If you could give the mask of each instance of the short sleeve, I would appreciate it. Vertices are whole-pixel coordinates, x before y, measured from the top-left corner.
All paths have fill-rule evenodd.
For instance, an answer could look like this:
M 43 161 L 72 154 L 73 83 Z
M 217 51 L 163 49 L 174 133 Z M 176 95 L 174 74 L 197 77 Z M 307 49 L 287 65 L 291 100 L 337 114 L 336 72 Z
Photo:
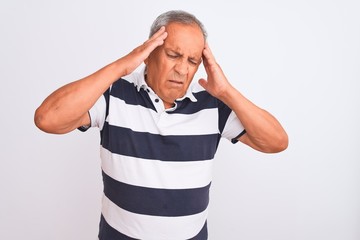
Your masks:
M 225 124 L 225 125 L 224 129 L 222 133 L 222 137 L 224 137 L 229 140 L 233 143 L 237 143 L 238 141 L 237 139 L 247 132 L 246 131 L 243 126 L 242 124 L 234 112 L 232 111 L 229 116 Z
M 226 105 L 222 102 L 220 100 L 218 105 L 219 115 L 219 130 L 221 134 L 221 136 L 227 139 L 233 143 L 237 142 L 239 137 L 246 133 L 246 132 L 241 122 L 233 111 Z
M 106 100 L 104 95 L 102 95 L 93 106 L 89 111 L 89 115 L 91 120 L 91 127 L 97 127 L 101 130 L 103 127 L 105 121 L 106 115 Z

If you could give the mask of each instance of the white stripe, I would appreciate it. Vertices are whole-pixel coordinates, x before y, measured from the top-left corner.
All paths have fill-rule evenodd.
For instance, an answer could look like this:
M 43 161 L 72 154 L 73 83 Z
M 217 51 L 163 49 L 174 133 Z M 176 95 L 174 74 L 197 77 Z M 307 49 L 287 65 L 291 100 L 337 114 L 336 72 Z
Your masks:
M 191 238 L 197 235 L 203 227 L 207 217 L 207 209 L 201 213 L 188 216 L 178 217 L 163 217 L 144 215 L 133 213 L 120 208 L 112 202 L 103 194 L 102 207 L 102 213 L 107 223 L 112 227 L 122 233 L 132 238 L 152 240 L 182 240 Z
M 118 181 L 133 185 L 153 188 L 170 189 L 185 189 L 203 187 L 209 184 L 212 179 L 212 171 L 213 161 L 209 160 L 185 162 L 169 162 L 156 160 L 142 159 L 111 153 L 105 148 L 101 147 L 102 170 L 109 176 Z
M 93 127 L 99 127 L 100 131 L 102 129 L 105 121 L 105 117 L 106 113 L 105 108 L 106 110 L 106 104 L 105 97 L 102 95 L 93 106 L 89 111 L 91 123 L 92 128 Z
M 244 129 L 243 125 L 242 124 L 234 112 L 231 112 L 231 113 L 228 118 L 223 131 L 222 133 L 222 137 L 227 138 L 225 139 L 231 140 L 239 135 Z
M 218 133 L 218 111 L 216 108 L 210 109 L 205 109 L 193 114 L 187 114 L 165 113 L 167 112 L 158 113 L 150 109 L 137 105 L 126 104 L 123 100 L 110 96 L 110 100 L 111 102 L 109 111 L 112 113 L 108 118 L 109 125 L 120 126 L 131 129 L 138 132 L 147 132 L 155 134 L 168 135 L 191 135 L 214 134 Z M 131 114 L 123 115 L 127 112 Z

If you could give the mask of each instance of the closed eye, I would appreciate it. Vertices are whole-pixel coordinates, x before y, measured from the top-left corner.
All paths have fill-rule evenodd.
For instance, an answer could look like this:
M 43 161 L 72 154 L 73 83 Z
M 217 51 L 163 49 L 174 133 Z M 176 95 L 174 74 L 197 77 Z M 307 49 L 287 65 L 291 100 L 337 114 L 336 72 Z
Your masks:
M 167 56 L 170 58 L 174 59 L 178 57 L 180 55 L 171 54 L 167 53 Z
M 190 64 L 195 65 L 197 65 L 197 62 L 192 60 L 189 60 Z
M 198 60 L 191 58 L 187 60 L 193 65 L 198 65 L 199 63 L 200 60 L 200 64 L 201 62 L 201 58 L 198 62 Z

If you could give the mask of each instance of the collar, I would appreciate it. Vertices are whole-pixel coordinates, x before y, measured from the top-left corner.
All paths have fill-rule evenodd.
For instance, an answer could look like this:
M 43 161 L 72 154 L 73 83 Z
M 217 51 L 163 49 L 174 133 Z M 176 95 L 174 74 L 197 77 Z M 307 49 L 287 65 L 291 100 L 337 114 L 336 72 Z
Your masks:
M 181 101 L 185 99 L 185 98 L 189 98 L 192 102 L 197 102 L 197 100 L 195 96 L 194 96 L 192 91 L 193 87 L 193 85 L 190 85 L 187 90 L 184 96 L 180 98 L 176 99 L 176 101 Z
M 149 88 L 145 80 L 146 68 L 147 67 L 143 67 L 137 75 L 136 73 L 136 76 L 134 80 L 134 83 L 136 87 L 138 92 L 141 90 L 139 89 L 143 89 L 145 90 Z
M 153 92 L 154 92 L 147 84 L 145 80 L 146 68 L 147 67 L 143 67 L 138 74 L 136 74 L 133 80 L 138 92 L 142 89 L 146 90 L 149 89 Z M 195 96 L 193 95 L 193 91 L 194 85 L 191 84 L 188 88 L 186 92 L 183 97 L 176 99 L 176 101 L 181 101 L 187 98 L 188 98 L 193 102 L 197 102 L 197 100 Z

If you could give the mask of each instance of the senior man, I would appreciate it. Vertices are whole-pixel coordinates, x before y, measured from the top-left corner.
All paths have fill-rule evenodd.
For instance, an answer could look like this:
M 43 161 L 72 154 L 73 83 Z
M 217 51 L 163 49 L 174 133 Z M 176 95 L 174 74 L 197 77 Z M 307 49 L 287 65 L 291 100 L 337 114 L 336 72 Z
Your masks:
M 208 236 L 206 223 L 213 161 L 220 139 L 225 138 L 235 143 L 239 141 L 259 151 L 269 153 L 279 152 L 287 148 L 288 141 L 287 134 L 279 123 L 271 114 L 252 103 L 230 84 L 214 57 L 206 41 L 206 32 L 202 23 L 192 14 L 182 11 L 169 11 L 160 15 L 153 23 L 148 40 L 125 56 L 84 78 L 66 85 L 60 88 L 47 97 L 35 113 L 35 123 L 42 131 L 59 134 L 67 133 L 77 128 L 85 132 L 90 127 L 99 127 L 101 135 L 101 155 L 104 190 L 99 235 L 100 240 L 135 239 L 152 239 L 156 240 L 189 239 L 205 240 Z M 195 74 L 202 63 L 208 76 L 191 85 Z M 144 62 L 145 68 L 139 72 L 133 71 Z

